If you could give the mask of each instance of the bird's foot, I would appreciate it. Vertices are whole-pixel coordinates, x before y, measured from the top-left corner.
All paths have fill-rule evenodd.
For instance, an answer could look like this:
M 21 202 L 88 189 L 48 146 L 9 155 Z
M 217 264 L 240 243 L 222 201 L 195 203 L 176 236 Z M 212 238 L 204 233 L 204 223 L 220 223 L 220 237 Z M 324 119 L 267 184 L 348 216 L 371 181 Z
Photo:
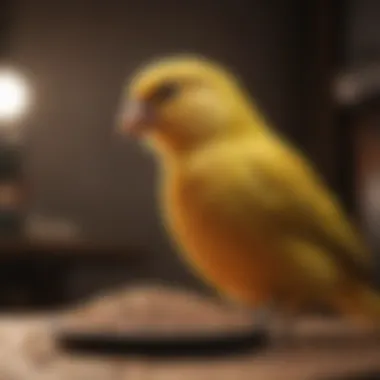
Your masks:
M 275 307 L 269 306 L 256 309 L 254 320 L 258 330 L 262 331 L 268 334 L 269 339 L 271 344 L 282 347 L 287 347 L 294 346 L 296 342 L 296 338 L 295 320 L 291 315 L 283 313 L 278 312 Z
M 272 338 L 277 346 L 284 347 L 291 347 L 295 345 L 297 341 L 296 333 L 295 328 L 294 321 L 282 316 L 279 316 L 276 321 L 273 327 Z

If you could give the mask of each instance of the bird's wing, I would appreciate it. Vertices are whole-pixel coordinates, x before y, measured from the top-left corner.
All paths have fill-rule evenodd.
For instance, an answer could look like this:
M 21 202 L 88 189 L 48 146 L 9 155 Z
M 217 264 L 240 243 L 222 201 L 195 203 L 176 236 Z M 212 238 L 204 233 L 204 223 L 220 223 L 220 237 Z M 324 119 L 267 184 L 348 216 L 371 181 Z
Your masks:
M 325 247 L 326 251 L 334 257 L 336 261 L 353 275 L 359 278 L 368 280 L 371 271 L 370 256 L 364 243 L 349 221 L 336 198 L 330 193 L 325 185 L 310 165 L 296 152 L 283 148 L 280 143 L 280 148 L 261 149 L 258 155 L 253 148 L 250 154 L 251 158 L 250 174 L 252 178 L 251 185 L 257 188 L 251 194 L 254 198 L 255 204 L 261 211 L 262 215 L 268 215 L 279 232 L 302 239 L 316 245 Z

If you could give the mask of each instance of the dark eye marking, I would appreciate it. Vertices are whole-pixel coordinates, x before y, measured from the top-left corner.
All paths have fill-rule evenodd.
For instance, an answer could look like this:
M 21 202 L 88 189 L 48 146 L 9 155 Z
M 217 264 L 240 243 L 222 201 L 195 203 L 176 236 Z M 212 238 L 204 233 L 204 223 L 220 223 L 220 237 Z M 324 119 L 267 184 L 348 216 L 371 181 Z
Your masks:
M 172 81 L 167 81 L 162 84 L 150 95 L 149 99 L 154 103 L 162 103 L 173 98 L 174 97 L 179 93 L 180 89 L 180 85 L 178 82 Z

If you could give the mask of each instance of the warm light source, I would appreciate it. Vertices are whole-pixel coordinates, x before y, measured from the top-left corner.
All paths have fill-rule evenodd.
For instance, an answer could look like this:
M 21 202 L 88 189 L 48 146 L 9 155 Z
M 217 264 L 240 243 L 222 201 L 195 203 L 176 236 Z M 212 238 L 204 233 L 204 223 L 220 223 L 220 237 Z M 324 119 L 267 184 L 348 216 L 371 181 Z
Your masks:
M 19 118 L 24 114 L 29 104 L 29 89 L 26 81 L 21 74 L 14 70 L 10 69 L 0 69 L 0 123 L 7 121 L 9 122 Z

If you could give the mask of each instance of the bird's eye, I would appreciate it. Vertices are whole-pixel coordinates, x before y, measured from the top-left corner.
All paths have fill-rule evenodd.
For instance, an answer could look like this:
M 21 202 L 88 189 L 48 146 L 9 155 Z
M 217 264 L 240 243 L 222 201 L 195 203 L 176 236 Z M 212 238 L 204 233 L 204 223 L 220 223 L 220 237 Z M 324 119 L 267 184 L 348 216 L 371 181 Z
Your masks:
M 168 81 L 159 86 L 153 93 L 150 98 L 150 100 L 154 103 L 162 103 L 172 98 L 177 95 L 180 89 L 180 87 L 179 83 L 175 82 L 170 82 Z

